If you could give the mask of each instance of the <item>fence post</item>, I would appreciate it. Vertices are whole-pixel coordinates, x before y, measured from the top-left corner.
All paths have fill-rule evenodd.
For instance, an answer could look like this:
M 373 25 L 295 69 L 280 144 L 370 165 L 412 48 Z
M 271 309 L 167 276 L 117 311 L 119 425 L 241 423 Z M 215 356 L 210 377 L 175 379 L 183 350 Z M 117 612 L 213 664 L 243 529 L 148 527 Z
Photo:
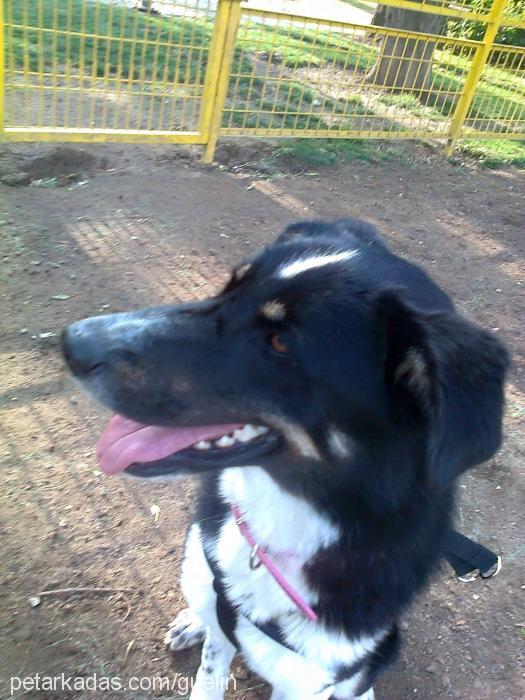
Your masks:
M 212 163 L 218 138 L 234 52 L 236 37 L 240 19 L 240 6 L 241 0 L 219 0 L 208 60 L 203 97 L 202 112 L 199 129 L 206 137 L 206 144 L 203 159 L 205 163 Z
M 459 99 L 452 119 L 449 138 L 447 142 L 446 153 L 449 157 L 452 154 L 471 105 L 484 68 L 486 64 L 496 36 L 502 22 L 503 16 L 508 0 L 494 0 L 486 22 L 486 29 L 481 43 L 476 49 L 471 68 L 467 76 L 462 94 Z
M 5 75 L 4 54 L 5 50 L 4 43 L 4 33 L 5 29 L 4 18 L 4 10 L 3 12 L 4 5 L 3 0 L 0 0 L 0 141 L 2 141 L 5 136 L 4 128 L 5 122 Z

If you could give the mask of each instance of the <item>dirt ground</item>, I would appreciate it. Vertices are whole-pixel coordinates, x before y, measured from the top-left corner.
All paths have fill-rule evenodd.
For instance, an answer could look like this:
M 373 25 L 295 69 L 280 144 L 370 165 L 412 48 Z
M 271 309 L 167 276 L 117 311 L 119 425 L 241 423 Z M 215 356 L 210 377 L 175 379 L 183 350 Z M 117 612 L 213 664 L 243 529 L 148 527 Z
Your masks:
M 186 697 L 186 686 L 198 664 L 198 650 L 171 656 L 161 643 L 166 626 L 183 604 L 178 582 L 184 534 L 192 503 L 192 482 L 149 483 L 102 475 L 97 468 L 93 448 L 108 415 L 82 394 L 66 373 L 58 352 L 58 334 L 66 323 L 93 314 L 206 295 L 219 286 L 231 264 L 271 241 L 285 224 L 297 218 L 361 216 L 379 225 L 394 249 L 424 266 L 455 298 L 461 309 L 506 339 L 513 353 L 504 446 L 495 459 L 466 475 L 461 482 L 460 528 L 502 554 L 504 570 L 493 580 L 459 584 L 446 566 L 403 621 L 405 643 L 400 661 L 377 685 L 378 700 L 408 699 L 516 700 L 525 696 L 525 618 L 523 432 L 525 412 L 525 357 L 523 348 L 525 172 L 485 171 L 450 164 L 427 149 L 408 146 L 410 162 L 359 163 L 321 172 L 254 177 L 247 168 L 231 168 L 233 158 L 244 162 L 243 149 L 222 149 L 223 167 L 206 168 L 168 147 L 103 146 L 57 154 L 53 147 L 9 146 L 0 155 L 0 170 L 15 187 L 0 183 L 0 207 L 2 274 L 0 325 L 1 350 L 0 449 L 4 487 L 1 508 L 0 673 L 4 682 L 0 697 L 10 697 L 9 679 L 37 674 L 142 679 L 142 689 L 14 692 L 14 697 L 92 699 Z M 228 697 L 252 699 L 269 697 L 261 681 L 234 662 L 236 685 Z M 37 594 L 75 586 L 125 590 L 98 592 Z M 41 160 L 29 167 L 30 158 L 49 155 L 50 172 Z M 168 677 L 172 690 L 155 690 L 154 684 Z

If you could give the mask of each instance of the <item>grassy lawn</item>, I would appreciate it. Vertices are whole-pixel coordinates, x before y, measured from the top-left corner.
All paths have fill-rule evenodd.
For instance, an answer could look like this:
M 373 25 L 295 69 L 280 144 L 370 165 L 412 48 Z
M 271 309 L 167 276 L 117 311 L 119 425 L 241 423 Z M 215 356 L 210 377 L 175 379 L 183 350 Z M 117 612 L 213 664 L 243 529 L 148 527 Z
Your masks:
M 230 94 L 223 120 L 223 126 L 337 130 L 363 124 L 363 118 L 385 118 L 395 133 L 420 120 L 441 124 L 453 110 L 470 66 L 470 60 L 463 56 L 436 49 L 433 91 L 423 103 L 413 94 L 392 94 L 360 84 L 365 72 L 375 63 L 379 47 L 358 33 L 313 29 L 311 25 L 275 24 L 246 19 L 241 25 L 237 40 L 230 84 Z M 99 78 L 120 80 L 155 95 L 168 92 L 175 85 L 199 92 L 203 87 L 213 23 L 202 17 L 187 19 L 181 17 L 153 16 L 114 5 L 78 0 L 63 2 L 42 2 L 38 0 L 9 0 L 6 4 L 7 72 L 88 76 L 93 80 Z M 469 120 L 490 121 L 491 129 L 501 129 L 505 119 L 525 120 L 525 77 L 491 65 L 485 71 L 482 83 L 469 112 Z M 477 154 L 485 164 L 523 163 L 522 148 L 513 141 L 479 141 L 479 149 L 471 142 L 463 147 Z M 318 158 L 345 160 L 346 141 L 320 145 Z M 333 85 L 325 85 L 322 78 L 324 69 L 337 72 L 337 80 L 344 85 L 344 74 L 348 72 L 348 87 L 334 92 Z M 297 145 L 297 157 L 315 151 L 314 147 Z M 347 148 L 352 154 L 366 142 L 359 141 Z M 364 0 L 348 0 L 357 7 L 370 5 Z
M 287 162 L 298 163 L 310 168 L 323 167 L 356 161 L 375 162 L 389 161 L 406 162 L 407 158 L 404 149 L 389 142 L 363 139 L 290 139 L 283 142 L 273 153 L 273 157 L 277 164 Z
M 485 68 L 482 80 L 473 101 L 468 115 L 468 119 L 489 119 L 493 120 L 504 119 L 511 115 L 513 119 L 525 120 L 525 73 L 520 74 L 489 65 Z M 443 92 L 457 93 L 461 90 L 471 63 L 464 56 L 452 54 L 449 52 L 436 50 L 435 55 L 436 60 L 447 67 L 446 71 L 438 65 L 434 72 L 434 85 L 436 93 Z M 443 113 L 448 113 L 454 106 L 453 101 L 449 100 L 441 104 L 440 108 Z
M 146 76 L 150 81 L 182 82 L 193 83 L 202 79 L 203 72 L 199 60 L 198 49 L 209 47 L 212 25 L 201 20 L 190 21 L 179 18 L 165 18 L 147 15 L 127 8 L 77 0 L 66 2 L 41 2 L 37 0 L 9 0 L 6 4 L 6 24 L 20 25 L 6 31 L 7 56 L 6 66 L 34 72 L 62 72 L 66 69 L 100 77 L 110 75 L 138 80 Z M 38 31 L 38 27 L 54 29 L 56 33 Z
M 240 30 L 237 43 L 240 48 L 279 56 L 280 61 L 289 68 L 314 67 L 324 65 L 333 65 L 348 69 L 356 67 L 364 70 L 373 63 L 377 54 L 377 49 L 359 41 L 351 34 L 347 34 L 325 30 L 319 30 L 292 28 L 285 26 L 266 26 L 256 22 L 247 22 Z
M 521 168 L 525 168 L 525 142 L 521 141 L 499 140 L 467 140 L 459 143 L 459 151 L 467 155 L 476 159 L 483 166 L 489 168 L 496 168 L 511 165 Z

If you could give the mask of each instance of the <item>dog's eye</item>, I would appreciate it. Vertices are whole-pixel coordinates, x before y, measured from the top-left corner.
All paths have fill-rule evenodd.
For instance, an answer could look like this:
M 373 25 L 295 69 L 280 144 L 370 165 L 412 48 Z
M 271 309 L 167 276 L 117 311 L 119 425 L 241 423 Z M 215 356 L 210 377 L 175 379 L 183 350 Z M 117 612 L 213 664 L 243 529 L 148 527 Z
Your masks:
M 273 334 L 270 338 L 271 345 L 274 350 L 279 353 L 285 353 L 289 351 L 286 345 L 278 334 Z

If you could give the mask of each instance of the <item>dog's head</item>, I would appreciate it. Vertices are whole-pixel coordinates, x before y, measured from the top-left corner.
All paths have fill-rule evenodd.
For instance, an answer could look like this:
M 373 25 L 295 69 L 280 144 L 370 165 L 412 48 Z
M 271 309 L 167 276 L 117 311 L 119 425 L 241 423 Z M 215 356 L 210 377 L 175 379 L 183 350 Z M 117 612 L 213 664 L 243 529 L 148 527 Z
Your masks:
M 123 471 L 143 477 L 174 475 L 227 467 L 258 464 L 295 481 L 333 474 L 334 484 L 340 474 L 348 481 L 383 477 L 372 470 L 379 468 L 395 482 L 397 470 L 410 471 L 410 478 L 424 478 L 435 487 L 444 488 L 459 472 L 490 457 L 499 445 L 507 354 L 499 340 L 457 315 L 446 296 L 419 269 L 392 255 L 372 228 L 352 221 L 329 225 L 317 222 L 294 225 L 260 255 L 237 266 L 222 293 L 205 301 L 90 318 L 67 327 L 63 336 L 64 355 L 72 371 L 96 398 L 117 412 L 99 445 L 101 464 L 108 473 Z

